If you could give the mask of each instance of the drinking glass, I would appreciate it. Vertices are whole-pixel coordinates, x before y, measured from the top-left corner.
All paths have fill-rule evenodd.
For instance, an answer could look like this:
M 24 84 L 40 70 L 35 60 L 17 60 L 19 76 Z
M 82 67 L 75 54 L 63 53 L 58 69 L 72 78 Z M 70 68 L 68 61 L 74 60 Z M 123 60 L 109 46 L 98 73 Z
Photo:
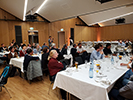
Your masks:
M 88 61 L 86 59 L 85 61 L 85 68 L 87 68 L 87 65 Z
M 78 62 L 75 62 L 76 71 L 78 71 Z

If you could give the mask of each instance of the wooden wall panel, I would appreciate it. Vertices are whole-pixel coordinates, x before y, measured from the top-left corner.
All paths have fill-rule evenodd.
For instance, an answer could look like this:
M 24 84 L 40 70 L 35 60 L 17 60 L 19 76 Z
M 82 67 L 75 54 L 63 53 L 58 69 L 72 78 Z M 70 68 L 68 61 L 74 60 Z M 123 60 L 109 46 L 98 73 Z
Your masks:
M 75 40 L 76 42 L 81 41 L 96 41 L 97 39 L 97 32 L 96 28 L 90 27 L 85 26 L 87 27 L 84 26 L 75 26 L 75 33 L 74 31 L 75 35 Z
M 72 18 L 74 19 L 71 19 L 60 21 L 50 23 L 44 22 L 33 22 L 9 21 L 0 21 L 0 36 L 1 34 L 0 40 L 0 44 L 3 43 L 5 43 L 5 45 L 9 45 L 10 42 L 14 39 L 15 39 L 15 25 L 20 25 L 22 29 L 22 39 L 23 43 L 28 44 L 29 40 L 28 39 L 28 29 L 29 31 L 30 27 L 34 27 L 34 30 L 38 30 L 39 38 L 39 44 L 42 45 L 45 41 L 48 45 L 48 40 L 49 36 L 52 36 L 54 39 L 54 41 L 56 44 L 58 48 L 58 30 L 59 32 L 61 28 L 63 28 L 65 32 L 65 42 L 68 43 L 70 42 L 68 42 L 70 35 L 70 28 L 74 28 L 75 40 L 75 42 L 82 41 L 96 41 L 98 37 L 101 40 L 111 40 L 124 39 L 128 39 L 133 40 L 133 24 L 121 25 L 104 27 L 98 28 L 83 26 L 75 26 L 75 24 L 83 24 L 81 20 L 77 18 Z M 0 19 L 2 19 L 6 17 L 8 19 L 15 19 L 15 17 L 4 11 L 0 9 Z
M 49 35 L 53 37 L 54 39 L 54 41 L 56 44 L 58 48 L 58 30 L 59 32 L 61 28 L 63 28 L 65 32 L 65 42 L 69 44 L 68 39 L 69 41 L 70 33 L 70 28 L 75 28 L 75 23 L 82 23 L 80 19 L 76 18 L 72 18 L 74 19 L 71 19 L 60 21 L 49 23 Z
M 133 24 L 127 24 L 125 25 L 120 25 L 114 26 L 102 27 L 101 30 L 101 40 L 111 40 L 124 39 L 122 40 L 127 39 L 133 40 Z

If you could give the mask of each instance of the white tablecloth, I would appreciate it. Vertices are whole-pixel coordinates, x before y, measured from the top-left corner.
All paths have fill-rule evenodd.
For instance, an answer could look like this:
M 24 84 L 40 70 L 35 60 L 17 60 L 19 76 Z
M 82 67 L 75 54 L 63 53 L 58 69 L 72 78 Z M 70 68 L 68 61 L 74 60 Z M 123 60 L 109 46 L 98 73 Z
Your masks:
M 119 66 L 122 61 L 118 61 L 118 63 L 114 65 L 112 65 L 116 67 L 110 67 L 112 66 L 110 61 L 110 59 L 106 58 L 106 59 L 99 61 L 101 66 L 102 66 L 103 70 L 103 74 L 107 76 L 108 77 L 103 77 L 103 79 L 106 78 L 111 81 L 111 84 L 109 85 L 102 84 L 99 82 L 94 81 L 97 79 L 96 76 L 96 71 L 94 71 L 94 76 L 93 78 L 89 78 L 89 64 L 87 64 L 88 67 L 86 68 L 84 64 L 79 66 L 82 69 L 78 69 L 78 72 L 74 71 L 77 69 L 73 68 L 69 68 L 72 70 L 72 75 L 68 74 L 68 72 L 64 71 L 58 72 L 54 83 L 53 89 L 55 89 L 57 87 L 63 89 L 68 92 L 76 96 L 82 100 L 109 100 L 108 95 L 108 93 L 114 85 L 114 83 L 128 70 L 125 65 L 125 67 L 123 67 Z M 107 65 L 109 69 L 109 72 L 107 72 Z M 95 66 L 94 70 L 96 68 Z
M 1 57 L 2 56 L 6 54 L 9 54 L 11 52 L 0 52 Z
M 9 64 L 13 65 L 21 69 L 21 73 L 22 71 L 24 73 L 23 67 L 24 57 L 20 57 L 22 58 L 12 58 L 10 59 L 10 63 Z
M 10 59 L 10 63 L 8 64 L 14 65 L 16 67 L 20 68 L 22 70 L 20 71 L 24 73 L 23 67 L 24 57 L 19 57 L 21 58 L 12 58 Z M 41 55 L 43 54 L 38 54 L 40 55 L 32 55 L 34 56 L 38 56 L 41 60 Z

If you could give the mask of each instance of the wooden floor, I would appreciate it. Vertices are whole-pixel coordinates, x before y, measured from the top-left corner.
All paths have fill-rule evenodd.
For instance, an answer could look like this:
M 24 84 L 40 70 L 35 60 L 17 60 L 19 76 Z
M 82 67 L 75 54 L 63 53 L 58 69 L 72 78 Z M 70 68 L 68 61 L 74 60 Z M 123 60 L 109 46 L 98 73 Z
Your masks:
M 30 84 L 24 79 L 23 79 L 17 75 L 18 76 L 10 77 L 9 76 L 8 81 L 6 85 L 5 85 L 8 90 L 10 93 L 12 97 L 11 99 L 10 98 L 8 94 L 4 88 L 3 88 L 1 93 L 0 91 L 0 100 L 54 100 L 59 100 L 58 95 L 59 95 L 59 91 L 58 89 L 54 90 L 52 90 L 51 88 L 50 93 L 48 96 L 49 85 L 50 87 L 50 82 L 48 77 L 44 76 L 44 80 L 41 81 L 37 80 L 39 81 L 35 81 Z M 4 66 L 0 66 L 0 74 L 1 74 L 4 68 Z M 74 97 L 72 97 L 71 100 L 78 100 Z

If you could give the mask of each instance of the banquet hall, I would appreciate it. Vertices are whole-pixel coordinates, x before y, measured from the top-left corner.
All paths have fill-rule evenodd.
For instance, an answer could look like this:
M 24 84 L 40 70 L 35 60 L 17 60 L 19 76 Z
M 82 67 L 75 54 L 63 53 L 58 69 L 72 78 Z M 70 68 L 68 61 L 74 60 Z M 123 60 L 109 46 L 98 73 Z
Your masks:
M 133 89 L 131 85 L 133 80 L 133 0 L 0 0 L 0 100 L 133 100 L 132 94 Z M 129 90 L 124 89 L 130 86 Z

